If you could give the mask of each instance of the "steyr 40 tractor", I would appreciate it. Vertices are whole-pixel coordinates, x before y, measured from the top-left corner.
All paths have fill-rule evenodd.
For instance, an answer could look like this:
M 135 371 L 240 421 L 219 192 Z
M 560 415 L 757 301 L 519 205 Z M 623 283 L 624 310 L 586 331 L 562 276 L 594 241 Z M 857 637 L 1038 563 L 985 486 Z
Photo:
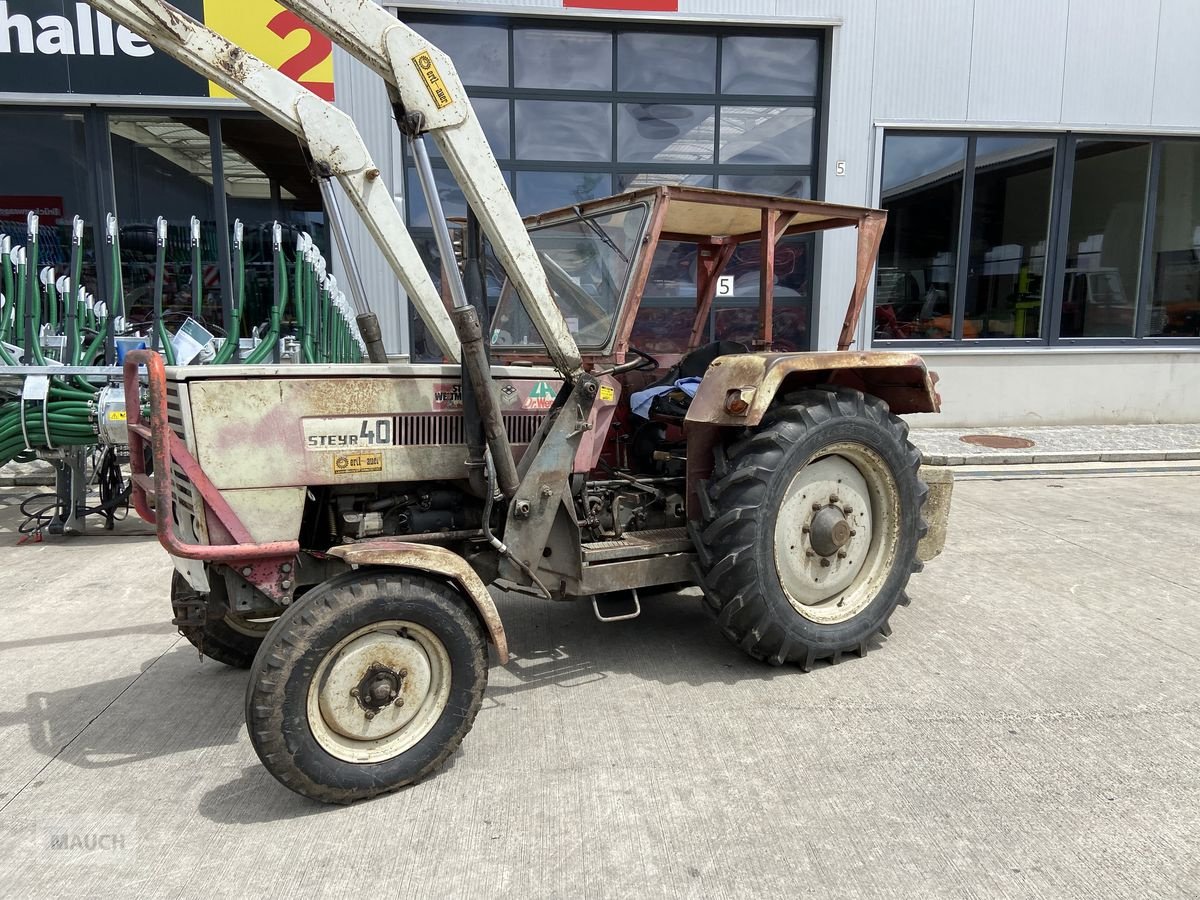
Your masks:
M 430 279 L 356 130 L 344 114 L 161 0 L 88 0 L 101 11 L 241 97 L 304 140 L 319 178 L 335 180 L 363 218 L 448 362 L 410 365 L 385 361 L 365 296 L 355 296 L 372 364 L 338 366 L 164 366 L 158 354 L 140 350 L 125 357 L 125 384 L 136 506 L 175 561 L 171 602 L 181 631 L 206 656 L 251 670 L 245 707 L 250 738 L 264 765 L 288 788 L 321 801 L 349 802 L 395 789 L 431 773 L 454 751 L 474 722 L 488 682 L 488 642 L 502 665 L 510 653 L 495 595 L 516 591 L 553 600 L 589 598 L 601 620 L 633 618 L 647 588 L 697 584 L 721 631 L 756 660 L 803 667 L 865 651 L 903 602 L 909 575 L 940 551 L 951 491 L 948 476 L 923 469 L 898 414 L 938 410 L 934 379 L 916 355 L 850 351 L 886 217 L 878 210 L 692 188 L 654 187 L 521 220 L 449 58 L 370 0 L 282 0 L 387 80 L 398 125 L 409 139 L 434 222 L 451 309 Z M 772 336 L 774 247 L 785 236 L 841 227 L 858 228 L 858 264 L 837 352 L 774 353 Z M 697 246 L 695 316 L 682 353 L 654 358 L 630 342 L 655 251 L 663 241 Z M 758 330 L 749 345 L 706 339 L 718 281 L 740 243 L 760 243 Z M 432 135 L 472 208 L 459 267 L 428 164 L 424 135 Z M 508 277 L 485 338 L 481 258 L 485 236 Z M 341 226 L 334 193 L 326 192 L 336 238 Z

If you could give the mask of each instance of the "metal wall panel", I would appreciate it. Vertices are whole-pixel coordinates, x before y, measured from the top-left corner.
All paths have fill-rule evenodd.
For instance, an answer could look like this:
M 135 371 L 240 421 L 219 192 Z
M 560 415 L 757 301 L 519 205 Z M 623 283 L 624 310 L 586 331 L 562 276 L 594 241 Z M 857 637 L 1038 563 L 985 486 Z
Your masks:
M 904 3 L 885 2 L 878 5 L 874 65 L 874 113 L 876 117 L 961 121 L 967 115 L 970 68 L 973 4 L 962 0 L 910 0 Z
M 1200 65 L 1196 59 L 1200 45 L 1200 7 L 1195 0 L 1161 0 L 1161 13 L 1159 27 L 1155 70 L 1152 120 L 1155 125 L 1200 128 Z
M 1159 0 L 1143 0 L 1133 3 L 1122 0 L 1071 0 L 1068 23 L 1061 122 L 1096 125 L 1145 125 L 1151 122 L 1160 5 Z
M 397 196 L 401 196 L 396 174 L 399 170 L 393 164 L 397 134 L 383 81 L 335 45 L 334 54 L 334 70 L 336 105 L 351 115 L 385 181 Z M 399 283 L 361 220 L 337 187 L 340 198 L 339 203 L 362 275 L 368 299 L 379 318 L 385 345 L 391 353 L 407 352 L 407 302 Z M 345 270 L 335 247 L 334 251 L 335 275 Z
M 976 0 L 971 44 L 970 91 L 967 114 L 970 120 L 990 122 L 1052 123 L 1058 121 L 1062 104 L 1062 92 L 1069 0 Z

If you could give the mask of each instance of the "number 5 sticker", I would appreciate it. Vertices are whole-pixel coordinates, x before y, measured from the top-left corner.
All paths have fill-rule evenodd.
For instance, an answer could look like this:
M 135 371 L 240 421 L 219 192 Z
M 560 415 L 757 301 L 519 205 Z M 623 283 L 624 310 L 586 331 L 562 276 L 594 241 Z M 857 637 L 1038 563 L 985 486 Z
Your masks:
M 332 43 L 329 38 L 293 13 L 284 9 L 274 0 L 204 0 L 204 20 L 207 25 L 324 99 L 332 101 L 334 97 Z M 233 96 L 218 85 L 210 83 L 209 94 L 213 97 L 229 97 Z

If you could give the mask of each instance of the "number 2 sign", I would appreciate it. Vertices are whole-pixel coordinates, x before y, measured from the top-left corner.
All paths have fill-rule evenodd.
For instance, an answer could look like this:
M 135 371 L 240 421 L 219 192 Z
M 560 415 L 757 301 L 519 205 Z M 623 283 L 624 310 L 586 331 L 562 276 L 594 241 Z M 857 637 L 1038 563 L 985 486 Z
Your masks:
M 204 0 L 204 21 L 208 26 L 244 48 L 322 98 L 330 101 L 334 99 L 332 44 L 329 38 L 291 12 L 283 9 L 275 0 Z M 234 96 L 217 85 L 210 82 L 209 93 L 211 97 L 229 97 Z

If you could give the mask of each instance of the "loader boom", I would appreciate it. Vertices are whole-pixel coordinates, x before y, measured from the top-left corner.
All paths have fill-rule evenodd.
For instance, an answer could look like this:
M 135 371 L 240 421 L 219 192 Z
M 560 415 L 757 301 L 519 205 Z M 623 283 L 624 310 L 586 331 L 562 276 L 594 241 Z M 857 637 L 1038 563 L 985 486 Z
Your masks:
M 515 286 L 556 367 L 570 379 L 581 372 L 581 355 L 552 293 L 542 265 L 450 57 L 372 0 L 280 0 L 281 4 L 309 22 L 386 81 L 398 111 L 419 117 L 420 130 L 430 133 Z
M 451 360 L 459 360 L 459 342 L 439 294 L 404 223 L 392 195 L 350 117 L 242 48 L 167 3 L 157 0 L 87 0 L 90 5 L 176 59 L 221 86 L 301 139 L 307 146 L 319 175 L 337 179 L 418 311 L 441 351 Z
M 287 0 L 282 4 L 311 23 L 387 81 L 398 124 L 411 138 L 430 132 L 524 302 L 556 367 L 571 381 L 583 372 L 579 350 L 554 299 L 539 258 L 450 58 L 371 0 Z M 460 357 L 459 340 L 437 290 L 362 139 L 349 116 L 252 55 L 163 0 L 88 0 L 89 4 L 227 90 L 301 138 L 308 147 L 319 175 L 337 178 L 445 355 L 456 362 Z

